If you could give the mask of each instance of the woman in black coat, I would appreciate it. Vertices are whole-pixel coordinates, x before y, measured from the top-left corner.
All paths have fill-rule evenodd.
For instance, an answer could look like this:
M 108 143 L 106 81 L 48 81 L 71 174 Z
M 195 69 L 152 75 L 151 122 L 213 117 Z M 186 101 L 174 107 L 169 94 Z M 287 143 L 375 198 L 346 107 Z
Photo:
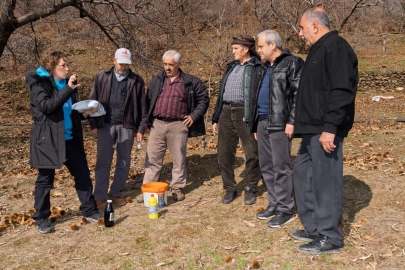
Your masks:
M 40 233 L 49 233 L 54 230 L 47 220 L 50 215 L 50 193 L 54 180 L 55 169 L 60 168 L 63 162 L 74 177 L 75 185 L 80 200 L 83 215 L 89 220 L 96 222 L 101 216 L 97 209 L 95 200 L 92 194 L 93 188 L 84 150 L 81 123 L 81 115 L 76 111 L 72 110 L 72 105 L 78 101 L 78 93 L 76 88 L 81 85 L 76 84 L 77 78 L 75 73 L 68 78 L 69 71 L 67 57 L 63 52 L 54 52 L 42 59 L 41 66 L 34 72 L 26 74 L 25 83 L 31 87 L 30 110 L 34 123 L 31 130 L 30 147 L 30 156 L 31 166 L 38 169 L 38 176 L 35 185 L 35 201 L 34 208 L 38 211 L 32 214 Z M 94 112 L 89 110 L 82 115 L 85 117 Z

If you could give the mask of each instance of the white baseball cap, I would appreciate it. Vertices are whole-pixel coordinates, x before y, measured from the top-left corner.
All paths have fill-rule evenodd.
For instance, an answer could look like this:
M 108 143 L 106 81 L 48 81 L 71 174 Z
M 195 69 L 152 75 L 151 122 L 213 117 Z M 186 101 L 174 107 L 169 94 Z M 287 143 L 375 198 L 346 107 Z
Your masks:
M 131 54 L 129 50 L 125 48 L 121 48 L 117 50 L 116 50 L 115 54 L 115 58 L 118 63 L 121 64 L 132 64 L 131 59 Z

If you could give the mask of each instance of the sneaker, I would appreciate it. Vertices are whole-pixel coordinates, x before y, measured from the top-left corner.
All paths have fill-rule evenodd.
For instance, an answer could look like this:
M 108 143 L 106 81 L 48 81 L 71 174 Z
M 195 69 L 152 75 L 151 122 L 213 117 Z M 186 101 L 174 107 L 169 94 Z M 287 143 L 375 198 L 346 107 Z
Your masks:
M 311 235 L 307 234 L 305 230 L 294 230 L 291 232 L 291 236 L 295 239 L 302 241 L 309 242 L 311 242 L 319 237 L 318 235 Z
M 267 222 L 267 225 L 272 228 L 278 228 L 287 223 L 293 220 L 294 218 L 292 214 L 288 214 L 284 212 L 278 212 L 274 217 Z
M 120 197 L 118 197 L 108 196 L 109 201 L 110 200 L 112 200 L 113 203 L 119 206 L 122 206 L 127 204 L 126 200 Z
M 172 191 L 172 196 L 175 201 L 183 201 L 185 198 L 185 196 L 181 188 L 173 188 Z
M 35 219 L 35 222 L 36 226 L 41 234 L 44 234 L 54 232 L 54 229 L 50 224 L 47 218 L 38 218 L 40 219 Z
M 257 213 L 256 216 L 258 219 L 265 220 L 270 218 L 274 216 L 276 213 L 277 212 L 276 207 L 272 207 L 269 205 L 266 209 Z
M 104 216 L 103 215 L 99 213 L 96 213 L 90 216 L 86 216 L 85 218 L 90 221 L 97 223 L 97 222 L 100 218 L 104 218 Z
M 244 202 L 246 205 L 250 205 L 255 204 L 257 199 L 256 192 L 253 192 L 250 187 L 246 187 L 245 190 L 244 198 Z
M 235 201 L 236 195 L 237 197 L 237 192 L 235 191 L 226 191 L 225 195 L 224 196 L 221 201 L 224 204 L 228 204 L 232 202 L 234 199 Z
M 143 203 L 144 201 L 144 197 L 142 193 L 136 196 L 136 201 L 139 203 Z
M 102 201 L 96 200 L 97 208 L 100 208 L 107 205 L 107 201 Z
M 339 246 L 335 246 L 329 243 L 328 244 L 327 237 L 325 236 L 321 236 L 307 244 L 302 245 L 298 247 L 298 251 L 308 254 L 318 255 L 327 254 L 340 253 L 343 249 Z

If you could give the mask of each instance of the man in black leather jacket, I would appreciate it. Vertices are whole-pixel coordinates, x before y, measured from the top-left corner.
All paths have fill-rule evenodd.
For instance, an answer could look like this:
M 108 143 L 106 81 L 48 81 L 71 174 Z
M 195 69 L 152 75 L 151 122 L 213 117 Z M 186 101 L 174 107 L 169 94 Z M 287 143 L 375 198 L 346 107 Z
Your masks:
M 269 204 L 267 208 L 256 215 L 259 219 L 269 219 L 268 226 L 273 228 L 280 227 L 293 219 L 292 210 L 294 206 L 292 172 L 290 161 L 291 141 L 294 128 L 295 101 L 301 73 L 304 63 L 302 59 L 291 54 L 287 48 L 283 50 L 279 34 L 273 30 L 265 30 L 258 35 L 258 51 L 264 64 L 255 65 L 252 71 L 252 75 L 250 91 L 250 115 L 248 123 L 258 142 L 259 164 L 268 193 Z

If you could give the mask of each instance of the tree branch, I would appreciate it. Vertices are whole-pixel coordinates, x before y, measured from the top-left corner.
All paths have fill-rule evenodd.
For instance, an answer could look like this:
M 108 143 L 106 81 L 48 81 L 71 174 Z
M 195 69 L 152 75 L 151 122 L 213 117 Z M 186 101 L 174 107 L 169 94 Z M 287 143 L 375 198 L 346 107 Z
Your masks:
M 365 4 L 361 6 L 358 6 L 365 0 L 358 0 L 354 6 L 353 7 L 349 14 L 342 22 L 339 29 L 337 30 L 339 31 L 345 26 L 347 22 L 357 9 L 367 7 L 373 6 L 377 6 L 381 1 L 382 0 L 376 0 L 375 3 L 371 3 Z
M 54 5 L 51 7 L 46 9 L 39 12 L 32 12 L 17 19 L 17 24 L 16 22 L 15 28 L 18 28 L 33 21 L 35 21 L 41 18 L 45 18 L 56 13 L 57 12 L 62 9 L 69 6 L 75 6 L 79 0 L 60 0 L 59 4 Z
M 119 46 L 116 42 L 108 32 L 106 28 L 93 16 L 85 9 L 79 5 L 74 6 L 78 9 L 91 20 L 100 28 L 113 44 L 118 48 L 119 48 Z

